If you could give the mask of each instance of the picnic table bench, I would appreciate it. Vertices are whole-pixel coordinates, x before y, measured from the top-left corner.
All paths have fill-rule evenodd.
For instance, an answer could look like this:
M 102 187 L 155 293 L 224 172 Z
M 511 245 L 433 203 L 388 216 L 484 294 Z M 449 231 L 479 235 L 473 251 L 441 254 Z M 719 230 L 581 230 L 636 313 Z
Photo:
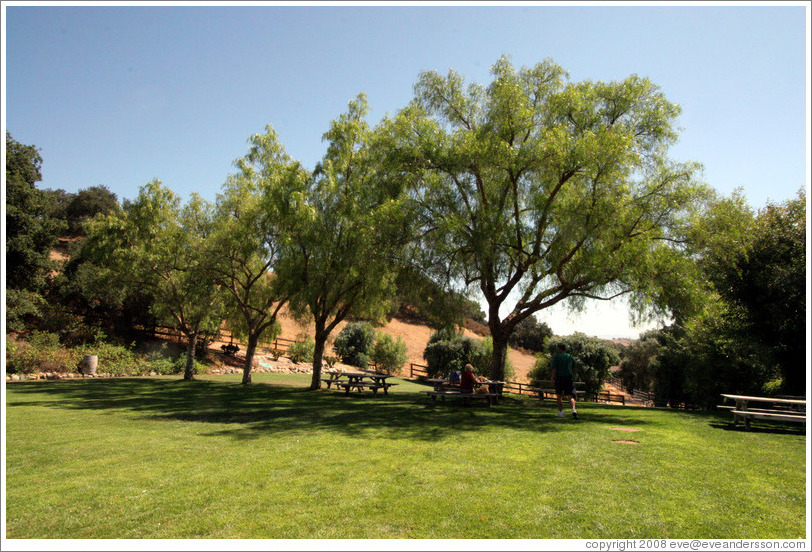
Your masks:
M 733 422 L 735 426 L 740 419 L 744 419 L 745 427 L 749 431 L 751 419 L 758 419 L 806 424 L 806 399 L 793 399 L 747 396 L 728 394 L 721 394 L 723 398 L 735 401 L 735 406 L 727 405 L 718 405 L 717 408 L 731 411 L 733 415 Z
M 444 403 L 447 397 L 458 399 L 460 399 L 464 405 L 471 400 L 485 400 L 490 408 L 494 403 L 498 403 L 499 395 L 496 393 L 463 393 L 458 390 L 446 390 L 431 390 L 421 391 L 432 398 L 433 403 L 437 403 L 437 398 L 441 397 Z

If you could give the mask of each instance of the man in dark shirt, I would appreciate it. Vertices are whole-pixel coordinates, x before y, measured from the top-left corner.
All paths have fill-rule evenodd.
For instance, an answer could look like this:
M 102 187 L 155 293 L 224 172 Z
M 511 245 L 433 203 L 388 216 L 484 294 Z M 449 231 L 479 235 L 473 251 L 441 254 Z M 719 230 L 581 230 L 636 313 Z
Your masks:
M 572 414 L 574 419 L 578 419 L 578 414 L 576 410 L 576 395 L 574 387 L 573 374 L 573 368 L 574 360 L 572 356 L 566 352 L 566 346 L 563 344 L 558 344 L 558 352 L 552 360 L 552 369 L 551 374 L 554 381 L 558 411 L 557 417 L 563 417 L 562 397 L 565 395 L 569 396 L 572 408 Z

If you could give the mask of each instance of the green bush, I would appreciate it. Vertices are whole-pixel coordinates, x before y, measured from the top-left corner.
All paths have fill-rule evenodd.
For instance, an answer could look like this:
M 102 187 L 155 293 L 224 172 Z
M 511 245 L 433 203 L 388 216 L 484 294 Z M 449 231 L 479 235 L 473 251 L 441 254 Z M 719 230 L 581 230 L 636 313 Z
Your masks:
M 535 380 L 549 380 L 551 375 L 550 373 L 551 367 L 551 360 L 548 354 L 538 353 L 540 354 L 535 355 L 536 359 L 534 366 L 528 374 L 528 377 L 531 382 Z
M 68 349 L 60 345 L 58 336 L 47 332 L 33 332 L 28 341 L 19 341 L 7 340 L 6 359 L 6 373 L 19 373 L 26 374 L 42 372 L 66 373 L 76 371 L 82 355 L 79 351 Z
M 315 342 L 312 337 L 308 337 L 303 341 L 297 341 L 290 345 L 287 351 L 287 356 L 295 363 L 312 362 L 315 350 Z
M 476 353 L 480 345 L 478 341 L 446 329 L 442 329 L 432 334 L 422 356 L 427 361 L 427 373 L 429 377 L 435 377 L 445 375 L 453 371 L 462 371 L 466 363 L 473 364 L 472 360 L 476 361 Z M 478 367 L 474 366 L 476 372 Z
M 399 336 L 396 341 L 390 334 L 379 333 L 372 352 L 371 357 L 372 361 L 376 363 L 376 370 L 389 374 L 398 373 L 408 359 L 408 351 L 405 343 Z
M 98 356 L 98 372 L 107 373 L 118 375 L 142 375 L 150 372 L 150 364 L 145 357 L 138 355 L 134 352 L 134 345 L 129 348 L 121 345 L 103 341 L 96 343 L 90 347 L 86 347 L 86 354 L 92 354 Z
M 367 368 L 370 361 L 370 356 L 371 350 L 375 341 L 375 330 L 371 324 L 367 322 L 347 324 L 341 331 L 336 338 L 334 344 L 334 351 L 341 357 L 342 361 L 346 364 L 363 368 Z

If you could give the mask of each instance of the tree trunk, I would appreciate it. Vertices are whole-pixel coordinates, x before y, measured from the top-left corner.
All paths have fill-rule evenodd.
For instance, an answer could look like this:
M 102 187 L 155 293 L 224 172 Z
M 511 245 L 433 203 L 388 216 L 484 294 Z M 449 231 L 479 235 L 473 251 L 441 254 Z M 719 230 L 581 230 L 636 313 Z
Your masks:
M 501 381 L 504 379 L 506 358 L 508 349 L 508 342 L 509 334 L 505 332 L 501 332 L 491 334 L 493 345 L 493 352 L 491 360 L 490 375 L 490 380 Z
M 245 360 L 243 373 L 242 384 L 246 384 L 251 383 L 251 373 L 254 357 L 258 342 L 258 336 L 251 333 L 249 336 L 245 356 Z
M 198 337 L 197 333 L 192 333 L 187 335 L 188 340 L 187 357 L 186 365 L 184 375 L 184 380 L 188 381 L 194 379 L 194 369 L 196 345 Z
M 316 320 L 315 344 L 313 362 L 313 370 L 311 384 L 308 390 L 318 390 L 321 385 L 321 373 L 323 357 L 327 339 L 329 335 L 329 333 L 325 331 L 325 325 L 324 321 Z

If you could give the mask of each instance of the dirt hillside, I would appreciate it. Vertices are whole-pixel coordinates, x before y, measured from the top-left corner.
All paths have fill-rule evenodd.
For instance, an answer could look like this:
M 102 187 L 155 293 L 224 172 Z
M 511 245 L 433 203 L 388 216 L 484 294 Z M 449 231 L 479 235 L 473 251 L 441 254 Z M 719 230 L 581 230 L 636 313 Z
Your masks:
M 377 329 L 393 336 L 402 338 L 406 345 L 408 350 L 409 363 L 426 365 L 422 355 L 428 341 L 434 330 L 428 326 L 404 321 L 394 317 L 386 326 Z M 527 375 L 535 363 L 535 357 L 511 348 L 507 357 L 515 368 L 515 381 L 527 381 Z M 313 327 L 303 327 L 290 317 L 287 311 L 283 310 L 280 317 L 282 332 L 280 337 L 288 339 L 299 339 L 305 336 L 314 336 Z M 332 345 L 332 341 L 347 323 L 342 321 L 332 333 L 328 345 L 328 350 Z M 482 337 L 467 329 L 463 329 L 464 335 L 478 339 Z

